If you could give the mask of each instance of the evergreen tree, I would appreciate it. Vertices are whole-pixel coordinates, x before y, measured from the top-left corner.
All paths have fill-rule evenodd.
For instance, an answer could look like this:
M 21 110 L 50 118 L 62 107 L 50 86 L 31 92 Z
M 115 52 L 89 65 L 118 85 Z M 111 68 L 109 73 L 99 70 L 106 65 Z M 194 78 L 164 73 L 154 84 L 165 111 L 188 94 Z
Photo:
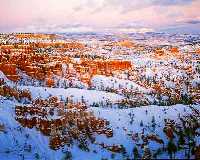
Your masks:
M 175 154 L 177 150 L 177 148 L 172 139 L 170 139 L 167 146 L 168 154 L 169 154 L 171 159 L 172 159 L 172 155 L 174 154 L 174 158 L 175 158 Z
M 152 123 L 153 131 L 155 131 L 156 123 L 155 122 L 155 118 L 156 117 L 152 116 L 152 122 L 151 120 Z
M 140 126 L 141 127 L 143 127 L 143 121 L 141 119 Z
M 144 149 L 144 153 L 142 159 L 149 159 L 147 160 L 151 159 L 152 155 L 151 156 L 151 152 L 148 146 L 145 146 Z
M 182 131 L 180 131 L 178 135 L 179 135 L 178 144 L 180 149 L 180 145 L 184 145 L 185 143 L 185 141 L 184 136 Z
M 140 157 L 137 147 L 135 146 L 133 149 L 134 160 L 135 159 L 139 159 Z
M 152 116 L 152 122 L 151 120 L 152 124 L 155 123 L 155 116 Z
M 63 159 L 64 160 L 72 160 L 72 155 L 70 151 L 66 151 L 64 156 Z
M 81 102 L 84 103 L 85 103 L 84 96 L 81 96 Z

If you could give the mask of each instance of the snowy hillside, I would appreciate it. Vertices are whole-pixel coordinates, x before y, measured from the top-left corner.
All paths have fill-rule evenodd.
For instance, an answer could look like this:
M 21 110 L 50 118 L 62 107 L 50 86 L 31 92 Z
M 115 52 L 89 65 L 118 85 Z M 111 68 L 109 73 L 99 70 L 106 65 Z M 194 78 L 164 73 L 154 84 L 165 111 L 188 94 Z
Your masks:
M 0 151 L 1 155 L 1 159 L 20 159 L 24 157 L 26 159 L 33 159 L 37 157 L 44 159 L 60 159 L 66 155 L 66 150 L 70 151 L 72 155 L 73 159 L 81 160 L 82 159 L 94 159 L 107 158 L 120 159 L 124 156 L 125 157 L 133 157 L 133 150 L 134 146 L 144 143 L 139 135 L 137 143 L 133 138 L 133 135 L 140 133 L 146 135 L 150 134 L 154 134 L 158 136 L 164 140 L 165 146 L 167 142 L 167 138 L 163 131 L 164 124 L 164 120 L 169 118 L 173 120 L 178 120 L 178 117 L 191 112 L 190 106 L 178 105 L 168 107 L 152 106 L 148 106 L 139 108 L 127 109 L 119 109 L 101 108 L 88 108 L 88 110 L 92 111 L 97 117 L 106 119 L 110 122 L 109 127 L 113 128 L 113 137 L 107 138 L 104 136 L 96 136 L 96 140 L 95 144 L 89 144 L 90 152 L 84 152 L 74 144 L 72 148 L 65 147 L 56 151 L 52 150 L 48 147 L 49 137 L 43 135 L 38 131 L 34 128 L 23 128 L 19 123 L 15 121 L 15 107 L 16 103 L 5 99 L 1 96 L 1 103 L 0 124 L 3 124 L 5 127 L 3 131 L 1 131 L 0 137 L 0 141 L 3 147 L 1 147 Z M 103 143 L 109 146 L 116 145 L 123 145 L 126 151 L 127 152 L 123 155 L 114 152 L 112 153 L 105 149 L 101 150 L 102 146 L 97 145 Z M 154 151 L 162 148 L 162 144 L 157 143 L 153 141 L 147 145 Z M 176 158 L 184 158 L 185 156 L 183 151 L 181 151 L 176 153 Z M 157 156 L 160 158 L 169 158 L 167 154 L 163 153 Z M 153 116 L 155 119 L 155 127 L 152 127 L 152 120 Z M 198 109 L 199 109 L 199 106 L 193 106 Z M 142 121 L 143 125 L 140 125 Z M 197 143 L 200 143 L 199 139 Z
M 0 160 L 111 160 L 156 159 L 200 159 L 200 49 L 200 45 L 198 41 L 192 42 L 192 35 L 156 33 L 131 33 L 126 35 L 97 33 L 77 34 L 12 33 L 14 34 L 0 34 Z M 190 37 L 191 42 L 185 41 Z

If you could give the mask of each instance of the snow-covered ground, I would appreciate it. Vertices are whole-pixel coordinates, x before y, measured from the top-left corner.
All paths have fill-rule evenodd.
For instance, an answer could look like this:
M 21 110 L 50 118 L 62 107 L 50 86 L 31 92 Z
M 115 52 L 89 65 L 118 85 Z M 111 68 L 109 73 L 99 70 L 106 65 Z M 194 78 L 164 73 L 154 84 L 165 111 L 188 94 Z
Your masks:
M 3 79 L 7 84 L 7 85 L 11 86 L 15 86 L 15 84 L 6 77 L 4 73 L 0 70 L 0 79 Z
M 135 145 L 133 141 L 130 136 L 129 138 L 127 135 L 129 133 L 140 133 L 144 132 L 144 136 L 145 135 L 150 133 L 158 135 L 161 139 L 165 140 L 165 145 L 167 145 L 166 143 L 166 139 L 167 139 L 163 131 L 164 123 L 164 119 L 167 119 L 178 120 L 178 116 L 183 117 L 181 116 L 185 114 L 191 112 L 191 110 L 188 106 L 179 104 L 172 106 L 147 106 L 128 109 L 111 109 L 91 108 L 91 109 L 95 114 L 97 117 L 106 118 L 110 123 L 115 132 L 113 137 L 109 139 L 103 139 L 99 138 L 99 141 L 101 141 L 105 143 L 112 144 L 114 141 L 114 144 L 123 144 L 127 150 L 128 154 L 132 155 L 133 148 Z M 157 143 L 153 143 L 151 142 L 148 147 L 152 149 L 150 150 L 155 150 L 162 146 Z M 178 154 L 177 152 L 177 158 L 181 159 L 182 158 L 184 159 L 185 156 L 183 152 L 179 152 Z M 155 130 L 152 126 L 151 128 L 152 118 L 155 117 L 155 123 L 156 125 Z M 160 155 L 160 158 L 171 158 L 165 153 L 164 153 Z M 200 110 L 200 106 L 193 106 L 199 110 Z M 140 126 L 141 121 L 143 122 L 143 126 Z M 145 128 L 145 129 L 143 132 L 143 128 Z
M 92 79 L 92 85 L 95 89 L 100 90 L 104 90 L 108 88 L 117 89 L 117 90 L 120 89 L 125 88 L 123 89 L 128 89 L 137 90 L 143 93 L 149 93 L 150 91 L 150 89 L 147 89 L 143 87 L 132 81 L 128 80 L 121 79 L 113 77 L 108 77 L 101 75 L 95 75 Z
M 43 136 L 43 135 L 38 133 L 34 127 L 33 129 L 23 128 L 15 119 L 15 108 L 16 102 L 6 100 L 2 97 L 0 97 L 0 124 L 3 124 L 5 127 L 4 131 L 0 133 L 0 141 L 1 145 L 0 150 L 0 159 L 2 160 L 11 159 L 9 160 L 24 159 L 34 159 L 38 156 L 42 159 L 49 159 L 49 157 L 52 157 L 52 159 L 60 159 L 62 155 L 57 154 L 55 157 L 55 151 L 51 150 L 48 145 L 48 138 Z
M 194 123 L 188 128 L 199 126 L 200 115 L 194 114 L 194 107 L 200 112 L 199 94 L 200 90 L 200 70 L 198 60 L 200 56 L 195 52 L 200 49 L 199 44 L 186 45 L 185 40 L 186 36 L 158 34 L 135 34 L 126 37 L 135 43 L 134 47 L 121 47 L 115 44 L 125 38 L 105 35 L 100 35 L 62 35 L 64 39 L 58 39 L 53 42 L 62 42 L 58 47 L 48 39 L 31 38 L 23 41 L 17 39 L 13 34 L 0 45 L 4 48 L 11 47 L 8 52 L 2 49 L 0 57 L 0 160 L 33 159 L 50 160 L 73 159 L 77 160 L 128 159 L 133 159 L 134 155 L 133 151 L 136 146 L 139 154 L 144 157 L 144 148 L 149 147 L 153 158 L 170 159 L 168 143 L 171 139 L 177 149 L 174 158 L 183 159 L 187 158 L 187 153 L 190 142 L 194 141 L 193 150 L 200 146 L 199 130 L 189 137 L 186 132 L 187 127 L 180 127 L 184 122 L 185 115 L 193 112 L 192 119 L 187 118 Z M 18 45 L 19 42 L 27 46 L 30 42 L 41 43 L 47 43 L 48 47 L 40 48 L 39 45 L 30 46 L 36 54 L 27 52 L 23 53 Z M 67 45 L 76 40 L 85 45 L 84 49 L 72 48 L 68 49 Z M 21 79 L 13 83 L 9 78 L 16 72 Z M 185 142 L 179 145 L 180 131 L 185 137 Z M 117 63 L 125 60 L 132 64 L 125 69 L 123 63 Z M 36 69 L 34 74 L 29 70 L 31 66 Z M 170 52 L 173 47 L 177 48 L 177 53 Z M 3 68 L 7 63 L 13 66 L 10 68 Z M 21 57 L 15 56 L 17 52 L 22 53 Z M 172 106 L 158 106 L 168 104 Z M 64 43 L 68 44 L 62 47 Z M 160 152 L 157 156 L 156 152 Z
M 95 107 L 91 107 L 87 109 L 93 112 L 96 116 L 101 118 L 106 119 L 110 122 L 109 127 L 113 128 L 113 133 L 114 133 L 112 138 L 107 138 L 102 135 L 96 135 L 96 143 L 104 143 L 108 145 L 113 145 L 122 144 L 126 149 L 127 153 L 126 153 L 129 157 L 133 156 L 132 150 L 135 145 L 135 143 L 130 136 L 127 135 L 130 133 L 142 133 L 145 127 L 144 134 L 154 133 L 163 139 L 167 139 L 166 138 L 162 130 L 164 125 L 164 119 L 170 118 L 176 120 L 178 117 L 190 112 L 191 112 L 190 107 L 183 105 L 178 104 L 173 106 L 149 106 L 127 109 L 118 109 Z M 6 100 L 2 97 L 0 97 L 0 124 L 4 124 L 5 130 L 0 132 L 0 141 L 1 145 L 0 152 L 0 156 L 2 160 L 7 159 L 37 159 L 38 157 L 41 159 L 51 159 L 58 160 L 64 157 L 64 148 L 56 151 L 50 149 L 48 145 L 49 138 L 43 135 L 35 129 L 23 128 L 15 119 L 15 108 L 16 102 L 14 101 Z M 89 144 L 90 152 L 85 152 L 81 150 L 75 144 L 69 150 L 72 154 L 72 158 L 77 160 L 81 160 L 96 159 L 106 158 L 110 159 L 112 153 L 102 148 L 98 145 L 93 144 Z M 161 145 L 153 142 L 148 145 L 153 150 L 158 149 Z M 156 126 L 154 130 L 151 126 L 152 117 L 155 117 Z M 122 155 L 116 153 L 113 159 L 123 159 Z M 181 152 L 176 154 L 178 158 L 184 158 L 184 154 Z M 161 154 L 159 158 L 169 158 L 167 154 Z M 43 90 L 36 88 L 39 94 Z M 200 106 L 193 106 L 199 110 L 200 110 Z M 141 121 L 143 121 L 143 126 L 140 125 Z M 50 88 L 50 93 L 53 94 L 51 90 Z
M 102 101 L 103 105 L 106 101 L 113 103 L 116 103 L 122 99 L 123 99 L 123 96 L 113 93 L 106 92 L 104 91 L 90 90 L 74 88 L 62 89 L 64 88 L 48 88 L 42 87 L 24 86 L 20 86 L 17 88 L 22 89 L 27 89 L 30 91 L 33 98 L 47 98 L 50 96 L 57 96 L 61 99 L 65 101 L 67 97 L 71 99 L 75 102 L 80 102 L 83 100 L 87 105 L 91 105 L 94 103 L 101 103 Z

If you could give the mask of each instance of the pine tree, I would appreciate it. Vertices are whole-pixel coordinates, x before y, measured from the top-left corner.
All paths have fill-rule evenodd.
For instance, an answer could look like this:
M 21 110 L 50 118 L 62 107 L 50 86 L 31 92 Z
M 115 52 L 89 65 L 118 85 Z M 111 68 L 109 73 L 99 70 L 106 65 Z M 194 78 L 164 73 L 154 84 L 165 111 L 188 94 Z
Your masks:
M 72 155 L 70 151 L 66 151 L 64 156 L 63 159 L 64 160 L 72 160 Z
M 143 127 L 143 121 L 141 119 L 140 126 L 141 127 Z
M 151 159 L 152 155 L 151 156 L 151 152 L 148 146 L 145 146 L 144 149 L 144 153 L 142 159 L 149 159 L 147 160 Z
M 81 96 L 81 102 L 84 103 L 85 103 L 84 96 Z
M 134 160 L 135 159 L 139 159 L 140 157 L 137 147 L 135 146 L 133 149 Z
M 151 120 L 153 129 L 154 131 L 156 126 L 155 120 L 155 117 L 153 115 L 152 117 L 152 122 Z
M 170 158 L 172 159 L 172 155 L 174 154 L 174 156 L 176 155 L 175 154 L 177 150 L 177 148 L 172 139 L 169 140 L 171 141 L 169 141 L 167 146 L 168 154 L 170 154 Z M 174 157 L 174 158 L 175 158 L 175 157 Z
M 180 131 L 179 133 L 179 137 L 178 144 L 180 149 L 180 145 L 184 145 L 185 143 L 185 141 L 184 136 L 182 131 Z

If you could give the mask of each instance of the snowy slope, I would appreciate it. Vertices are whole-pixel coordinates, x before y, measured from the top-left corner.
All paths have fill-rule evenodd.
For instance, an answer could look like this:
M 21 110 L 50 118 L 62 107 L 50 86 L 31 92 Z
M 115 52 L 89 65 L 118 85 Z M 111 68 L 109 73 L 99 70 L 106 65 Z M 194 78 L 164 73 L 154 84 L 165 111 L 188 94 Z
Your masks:
M 111 125 L 115 132 L 113 137 L 109 139 L 103 139 L 99 138 L 99 141 L 104 142 L 110 144 L 123 144 L 127 150 L 130 156 L 132 154 L 132 150 L 135 145 L 133 141 L 130 137 L 127 136 L 128 133 L 141 133 L 143 132 L 143 128 L 145 128 L 144 133 L 144 135 L 151 133 L 158 135 L 161 139 L 165 140 L 165 145 L 167 139 L 163 131 L 164 123 L 164 119 L 168 119 L 178 120 L 178 115 L 182 116 L 183 115 L 191 112 L 191 109 L 187 106 L 179 104 L 172 106 L 147 106 L 128 109 L 107 109 L 93 108 L 89 108 L 93 111 L 97 117 L 105 118 L 110 121 L 110 125 Z M 158 149 L 158 148 L 162 146 L 156 143 L 150 143 L 149 147 L 154 150 Z M 151 123 L 153 115 L 155 117 L 155 121 L 157 125 L 156 124 L 155 130 L 151 127 Z M 178 157 L 176 158 L 184 158 L 184 153 L 177 153 Z M 162 157 L 160 158 L 170 158 L 168 154 L 159 155 Z M 143 122 L 143 127 L 139 126 L 141 121 Z M 194 106 L 199 110 L 200 110 L 200 106 Z M 133 120 L 131 123 L 131 119 Z
M 92 85 L 95 89 L 100 90 L 105 90 L 107 88 L 118 89 L 125 88 L 123 89 L 128 89 L 137 90 L 143 93 L 149 93 L 150 91 L 150 89 L 147 89 L 139 85 L 134 82 L 129 80 L 121 79 L 113 77 L 108 77 L 101 75 L 95 75 L 92 79 Z
M 0 141 L 1 145 L 0 150 L 0 159 L 2 160 L 11 159 L 9 160 L 23 159 L 23 157 L 26 159 L 35 159 L 37 153 L 41 159 L 57 159 L 57 160 L 61 158 L 61 155 L 57 154 L 55 157 L 55 151 L 51 150 L 48 146 L 48 138 L 37 132 L 36 129 L 31 129 L 21 127 L 19 123 L 15 121 L 15 115 L 14 110 L 16 103 L 8 100 L 4 100 L 1 96 L 0 99 L 0 124 L 4 124 L 5 126 L 5 132 L 0 132 Z M 31 145 L 31 149 L 29 148 L 30 146 L 28 145 Z
M 98 103 L 102 102 L 105 103 L 105 101 L 109 101 L 110 102 L 115 103 L 124 98 L 123 97 L 114 93 L 109 93 L 102 91 L 90 90 L 74 88 L 63 89 L 61 88 L 49 88 L 41 87 L 23 86 L 19 86 L 20 89 L 29 89 L 34 99 L 39 97 L 43 98 L 47 98 L 51 95 L 60 97 L 61 99 L 65 100 L 67 97 L 72 99 L 75 102 L 81 102 L 82 99 L 84 99 L 84 102 L 89 105 L 91 105 L 94 103 Z
M 164 119 L 168 118 L 177 120 L 178 114 L 183 115 L 183 114 L 191 112 L 191 110 L 188 106 L 180 105 L 175 105 L 173 106 L 167 106 L 163 107 L 159 106 L 148 106 L 128 109 L 124 109 L 98 108 L 92 107 L 87 110 L 93 111 L 96 116 L 102 118 L 107 119 L 110 123 L 109 127 L 112 127 L 114 134 L 112 138 L 108 138 L 100 135 L 96 136 L 96 143 L 104 143 L 108 145 L 118 144 L 122 144 L 126 148 L 127 154 L 130 158 L 132 155 L 132 150 L 135 145 L 135 143 L 129 135 L 128 137 L 128 133 L 141 133 L 145 127 L 144 134 L 154 133 L 158 135 L 163 139 L 166 140 L 166 138 L 162 130 L 164 125 Z M 53 159 L 57 160 L 63 158 L 64 154 L 62 149 L 55 151 L 51 150 L 48 146 L 48 137 L 43 136 L 40 132 L 35 129 L 36 128 L 30 129 L 21 127 L 20 124 L 15 121 L 15 117 L 14 108 L 17 102 L 13 102 L 0 97 L 0 124 L 5 124 L 5 132 L 0 132 L 0 142 L 2 147 L 0 149 L 0 156 L 2 160 L 7 159 L 20 159 L 24 156 L 25 159 L 34 159 L 38 156 L 42 159 Z M 89 144 L 90 150 L 89 152 L 85 152 L 81 150 L 74 144 L 70 151 L 74 160 L 86 160 L 91 159 L 98 160 L 102 158 L 106 158 L 110 159 L 112 153 L 104 149 L 97 145 Z M 149 145 L 152 149 L 156 149 L 160 147 L 160 144 L 154 143 L 150 143 Z M 154 131 L 151 126 L 150 128 L 153 115 L 155 118 L 156 126 Z M 122 155 L 116 153 L 114 159 L 123 159 Z M 184 158 L 184 153 L 177 153 L 179 158 Z M 165 154 L 161 154 L 159 158 L 170 158 Z M 143 121 L 143 127 L 139 126 L 141 121 Z M 194 106 L 199 110 L 200 110 L 200 106 Z
M 12 87 L 15 86 L 14 82 L 8 79 L 2 71 L 0 69 L 0 79 L 1 79 L 5 80 L 3 81 L 7 83 L 6 84 Z

